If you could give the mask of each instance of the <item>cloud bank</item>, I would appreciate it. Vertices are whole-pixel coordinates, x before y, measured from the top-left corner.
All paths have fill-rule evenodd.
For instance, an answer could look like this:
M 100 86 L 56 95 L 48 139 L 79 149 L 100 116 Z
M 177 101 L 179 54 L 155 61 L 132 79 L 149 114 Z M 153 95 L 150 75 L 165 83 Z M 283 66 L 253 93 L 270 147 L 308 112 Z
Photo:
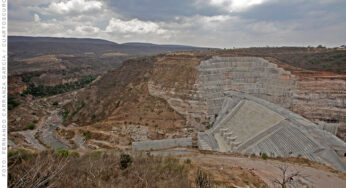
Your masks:
M 235 47 L 266 46 L 301 46 L 316 45 L 339 46 L 346 43 L 346 2 L 342 0 L 293 0 L 289 1 L 279 0 L 154 0 L 53 0 L 49 1 L 41 0 L 24 1 L 20 0 L 10 0 L 9 5 L 9 35 L 39 36 L 76 37 L 102 38 L 116 42 L 148 42 L 166 44 L 180 44 L 226 48 Z

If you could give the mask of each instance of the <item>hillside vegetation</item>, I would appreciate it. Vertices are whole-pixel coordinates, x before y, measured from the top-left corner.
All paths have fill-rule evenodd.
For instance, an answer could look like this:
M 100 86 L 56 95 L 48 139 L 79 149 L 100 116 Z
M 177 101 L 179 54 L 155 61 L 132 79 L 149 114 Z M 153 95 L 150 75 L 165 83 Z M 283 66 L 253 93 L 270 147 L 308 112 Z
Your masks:
M 262 187 L 268 187 L 259 177 L 247 169 L 237 168 L 229 168 L 223 173 L 215 174 L 215 169 L 210 166 L 204 166 L 197 162 L 192 161 L 188 158 L 184 159 L 169 156 L 165 157 L 148 155 L 139 153 L 135 154 L 96 151 L 87 153 L 80 156 L 80 153 L 63 150 L 56 152 L 48 151 L 37 153 L 33 153 L 22 151 L 9 152 L 9 178 L 8 185 L 13 188 L 22 187 L 101 187 L 134 187 L 181 188 L 197 187 L 202 188 L 215 187 L 228 187 L 234 185 Z
M 317 71 L 330 71 L 340 73 L 346 73 L 346 49 L 337 49 L 315 48 L 309 48 L 287 47 L 283 47 L 281 48 L 249 48 L 229 50 L 224 50 L 223 54 L 234 56 L 248 56 L 267 57 L 271 57 L 291 66 L 301 68 L 308 70 Z

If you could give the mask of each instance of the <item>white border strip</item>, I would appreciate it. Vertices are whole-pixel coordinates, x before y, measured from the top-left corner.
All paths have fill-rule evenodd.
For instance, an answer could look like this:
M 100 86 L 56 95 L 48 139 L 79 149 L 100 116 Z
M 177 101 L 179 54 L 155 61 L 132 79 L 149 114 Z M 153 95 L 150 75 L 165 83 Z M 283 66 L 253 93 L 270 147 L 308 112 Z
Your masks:
M 0 44 L 1 42 L 1 49 L 0 54 L 1 58 L 0 81 L 1 94 L 0 92 L 0 104 L 1 102 L 0 109 L 1 107 L 0 116 L 0 120 L 1 124 L 0 131 L 0 173 L 1 173 L 0 178 L 0 187 L 4 188 L 7 187 L 7 175 L 8 177 L 7 168 L 7 140 L 8 142 L 7 135 L 7 96 L 7 88 L 8 54 L 7 42 L 8 20 L 8 11 L 7 0 L 1 0 L 1 39 Z

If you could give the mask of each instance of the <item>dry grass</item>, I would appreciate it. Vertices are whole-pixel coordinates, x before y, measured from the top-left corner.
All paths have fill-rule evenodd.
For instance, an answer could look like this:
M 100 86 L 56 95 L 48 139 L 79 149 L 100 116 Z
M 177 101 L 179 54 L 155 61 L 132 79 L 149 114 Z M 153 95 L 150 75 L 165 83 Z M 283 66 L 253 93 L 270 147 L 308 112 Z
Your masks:
M 12 153 L 9 157 L 9 187 L 100 187 L 180 187 L 191 187 L 187 174 L 188 170 L 187 165 L 175 158 L 167 157 L 166 158 L 141 155 L 132 156 L 132 163 L 125 169 L 120 169 L 120 158 L 119 153 L 111 152 L 104 153 L 98 152 L 94 152 L 86 154 L 81 157 L 75 155 L 71 155 L 71 151 L 68 156 L 65 152 L 57 152 L 49 151 L 34 154 L 22 151 L 18 153 Z

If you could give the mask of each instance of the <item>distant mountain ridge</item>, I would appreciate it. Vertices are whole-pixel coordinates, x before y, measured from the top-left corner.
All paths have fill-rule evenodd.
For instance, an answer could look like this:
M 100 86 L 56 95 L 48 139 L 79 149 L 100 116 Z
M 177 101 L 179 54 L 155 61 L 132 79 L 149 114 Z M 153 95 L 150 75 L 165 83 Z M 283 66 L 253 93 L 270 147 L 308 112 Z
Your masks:
M 147 55 L 177 51 L 207 50 L 208 48 L 197 47 L 180 45 L 163 45 L 148 43 L 139 43 L 135 42 L 120 44 L 113 42 L 101 39 L 81 38 L 68 38 L 46 37 L 38 37 L 16 36 L 8 36 L 8 40 L 9 50 L 10 55 L 14 55 L 22 57 L 27 57 L 40 55 L 55 54 L 83 54 L 92 52 L 96 55 L 101 55 L 104 53 L 114 52 L 118 52 L 127 54 L 132 55 Z
M 134 42 L 126 42 L 128 43 L 123 43 L 120 45 L 133 46 L 151 46 L 149 47 L 156 46 L 166 47 L 179 48 L 196 48 L 207 49 L 207 47 L 198 47 L 186 45 L 170 44 L 158 44 L 150 43 Z M 211 49 L 210 47 L 209 49 Z M 215 49 L 214 47 L 213 49 Z

